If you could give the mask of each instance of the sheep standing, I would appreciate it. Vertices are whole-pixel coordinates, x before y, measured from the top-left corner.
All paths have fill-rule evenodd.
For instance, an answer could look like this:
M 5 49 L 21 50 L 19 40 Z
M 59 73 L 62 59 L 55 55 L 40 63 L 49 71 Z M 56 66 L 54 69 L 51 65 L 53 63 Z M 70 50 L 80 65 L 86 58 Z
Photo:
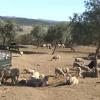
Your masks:
M 12 69 L 5 69 L 3 70 L 2 81 L 4 84 L 10 77 L 11 79 L 13 84 L 16 84 L 18 81 L 19 75 L 20 73 L 18 68 L 14 68 Z

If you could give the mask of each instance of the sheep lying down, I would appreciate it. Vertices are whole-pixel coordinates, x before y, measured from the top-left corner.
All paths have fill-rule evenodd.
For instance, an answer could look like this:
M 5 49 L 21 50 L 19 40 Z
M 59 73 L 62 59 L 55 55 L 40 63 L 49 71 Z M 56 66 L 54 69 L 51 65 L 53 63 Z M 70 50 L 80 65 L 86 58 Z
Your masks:
M 40 78 L 38 79 L 34 77 L 30 77 L 32 78 L 28 80 L 23 80 L 19 81 L 19 85 L 22 85 L 34 87 L 41 87 L 49 85 L 48 84 L 48 76 L 43 77 L 45 78 Z
M 79 81 L 77 77 L 75 76 L 71 76 L 69 73 L 69 75 L 64 81 L 60 82 L 53 86 L 55 86 L 55 87 L 59 86 L 70 85 L 78 85 L 79 83 Z

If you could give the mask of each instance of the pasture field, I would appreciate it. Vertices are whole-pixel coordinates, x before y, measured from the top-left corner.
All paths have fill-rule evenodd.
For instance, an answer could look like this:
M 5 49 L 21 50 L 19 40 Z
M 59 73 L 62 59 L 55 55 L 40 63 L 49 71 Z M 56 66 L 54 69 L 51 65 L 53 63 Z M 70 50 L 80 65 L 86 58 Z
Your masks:
M 16 86 L 0 86 L 0 100 L 100 100 L 100 77 L 98 78 L 91 78 L 90 77 L 83 79 L 84 78 L 79 78 L 79 85 L 74 85 L 76 86 L 70 85 L 68 85 L 56 87 L 51 86 L 47 87 L 39 87 L 33 88 L 35 87 Z M 61 56 L 61 58 L 60 60 L 56 60 L 50 61 L 52 56 L 51 53 L 52 53 L 52 49 L 42 48 L 38 48 L 38 49 L 32 46 L 26 46 L 26 48 L 22 48 L 20 49 L 24 51 L 24 55 L 20 56 L 19 54 L 13 53 L 12 56 L 13 56 L 12 61 L 12 67 L 16 67 L 20 69 L 21 73 L 24 68 L 30 68 L 35 69 L 41 73 L 43 73 L 47 75 L 54 75 L 54 71 L 55 67 L 72 67 L 74 61 L 74 57 L 87 57 L 90 52 L 94 52 L 96 48 L 91 46 L 90 47 L 86 46 L 79 46 L 75 48 L 76 52 L 75 53 L 71 52 L 69 48 L 60 48 L 56 50 L 55 54 L 57 54 Z M 20 77 L 24 77 L 28 78 L 25 75 L 21 74 Z M 50 79 L 50 83 L 54 82 L 54 80 L 52 79 Z M 88 63 L 87 59 L 86 62 L 87 63 Z

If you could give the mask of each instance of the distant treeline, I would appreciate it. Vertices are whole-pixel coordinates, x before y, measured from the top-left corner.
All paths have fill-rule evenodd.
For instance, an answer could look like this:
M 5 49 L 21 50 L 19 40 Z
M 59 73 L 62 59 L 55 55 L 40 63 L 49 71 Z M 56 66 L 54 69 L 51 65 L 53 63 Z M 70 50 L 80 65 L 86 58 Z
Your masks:
M 16 24 L 21 25 L 29 26 L 36 25 L 41 25 L 39 24 L 43 25 L 41 24 L 46 25 L 54 25 L 60 23 L 59 21 L 46 20 L 38 19 L 33 19 L 25 18 L 15 17 L 1 16 L 0 15 L 0 19 L 6 21 L 7 20 L 11 20 L 15 21 Z

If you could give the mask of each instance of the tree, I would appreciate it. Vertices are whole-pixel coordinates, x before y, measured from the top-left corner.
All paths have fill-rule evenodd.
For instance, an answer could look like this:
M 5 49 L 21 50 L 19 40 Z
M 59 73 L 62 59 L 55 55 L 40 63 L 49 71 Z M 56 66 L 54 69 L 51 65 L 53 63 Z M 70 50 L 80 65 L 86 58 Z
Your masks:
M 42 26 L 35 26 L 35 28 L 34 26 L 31 32 L 31 33 L 33 36 L 34 40 L 38 41 L 37 42 L 37 47 L 39 47 L 41 42 L 43 42 L 45 34 L 45 32 Z
M 10 41 L 14 40 L 15 34 L 15 30 L 14 23 L 11 21 L 5 21 L 7 22 L 1 21 L 0 24 L 0 35 L 3 40 L 3 46 L 8 42 L 12 42 Z
M 95 55 L 95 61 L 97 61 L 96 59 L 99 52 L 100 46 L 100 0 L 87 0 L 85 1 L 85 5 L 86 9 L 85 12 L 84 12 L 79 16 L 74 16 L 71 21 L 72 23 L 73 29 L 72 27 L 72 32 L 76 32 L 76 33 L 78 32 L 83 33 L 83 31 L 85 35 L 88 36 L 88 33 L 91 38 L 91 36 L 94 37 L 93 41 L 96 42 L 97 45 L 98 43 Z M 98 76 L 97 69 L 95 69 L 96 75 L 97 76 Z M 75 30 L 75 28 L 76 26 L 78 30 Z M 83 30 L 82 29 L 82 28 L 86 30 L 85 31 Z M 88 39 L 90 38 L 88 37 L 87 37 Z M 79 36 L 79 33 L 78 34 Z
M 95 38 L 98 45 L 96 51 L 96 56 L 99 52 L 100 46 L 100 0 L 89 0 L 85 1 L 86 12 L 83 13 L 84 17 L 84 19 L 88 24 L 89 22 L 89 28 L 92 33 L 95 33 Z
M 66 35 L 68 31 L 67 32 L 68 28 L 68 25 L 65 23 L 62 23 L 52 26 L 49 27 L 47 34 L 45 38 L 45 41 L 49 42 L 54 43 L 54 47 L 55 46 L 52 54 L 54 54 L 56 50 L 57 44 L 60 43 L 65 43 L 66 41 L 67 35 Z
M 85 5 L 86 9 L 85 12 L 81 13 L 83 14 L 77 15 L 79 14 L 74 14 L 73 18 L 71 18 L 71 23 L 72 29 L 71 33 L 72 32 L 73 41 L 79 43 L 85 43 L 87 44 L 94 43 L 99 45 L 100 43 L 99 44 L 100 38 L 100 27 L 99 29 L 100 25 L 100 1 L 98 0 L 87 0 L 86 2 L 85 0 Z M 89 39 L 86 39 L 87 38 Z
M 62 43 L 66 41 L 66 37 L 65 34 L 66 36 L 67 25 L 63 23 L 59 23 L 61 24 L 58 24 L 54 26 L 50 26 L 48 30 L 47 34 L 45 38 L 45 40 L 49 42 L 53 42 L 57 41 L 58 42 L 62 42 Z

